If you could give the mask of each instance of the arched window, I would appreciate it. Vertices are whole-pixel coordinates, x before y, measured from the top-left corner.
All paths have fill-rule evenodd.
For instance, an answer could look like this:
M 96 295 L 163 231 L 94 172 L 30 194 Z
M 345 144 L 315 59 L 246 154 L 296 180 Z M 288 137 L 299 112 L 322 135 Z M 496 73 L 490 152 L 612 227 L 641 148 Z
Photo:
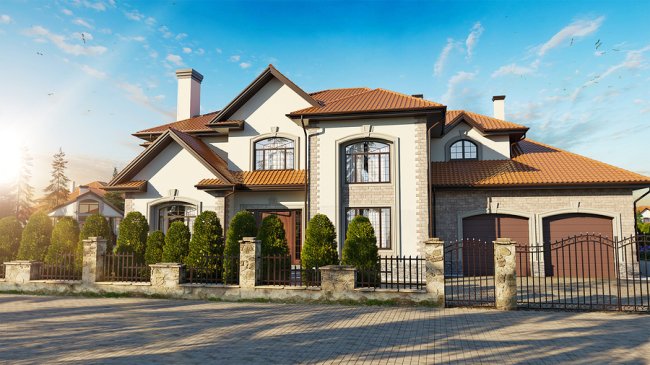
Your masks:
M 477 146 L 474 142 L 467 140 L 460 140 L 450 145 L 450 160 L 474 160 L 478 159 L 478 150 Z
M 254 170 L 271 170 L 294 169 L 294 141 L 288 138 L 272 137 L 255 142 L 254 147 L 255 159 Z
M 390 146 L 385 143 L 374 141 L 362 141 L 346 146 L 345 150 L 346 166 L 346 183 L 381 183 L 390 182 Z
M 88 200 L 83 200 L 79 202 L 79 206 L 78 213 L 81 214 L 92 214 L 99 213 L 99 202 L 94 200 L 86 199 Z
M 183 204 L 174 204 L 172 205 L 167 205 L 163 206 L 158 209 L 158 229 L 164 233 L 166 233 L 170 225 L 174 222 L 179 221 L 184 223 L 192 231 L 197 212 L 195 205 Z

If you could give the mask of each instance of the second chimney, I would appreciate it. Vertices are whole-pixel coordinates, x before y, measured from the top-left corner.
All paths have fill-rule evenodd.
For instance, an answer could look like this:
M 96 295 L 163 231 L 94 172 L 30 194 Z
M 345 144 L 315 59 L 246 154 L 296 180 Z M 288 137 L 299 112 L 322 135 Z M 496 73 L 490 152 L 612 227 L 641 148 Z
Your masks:
M 493 96 L 492 100 L 493 102 L 493 114 L 494 118 L 502 120 L 505 120 L 505 95 L 499 95 L 497 96 Z
M 191 118 L 200 114 L 200 86 L 203 79 L 203 75 L 193 69 L 183 69 L 175 71 L 178 81 L 177 110 L 177 119 L 178 121 Z

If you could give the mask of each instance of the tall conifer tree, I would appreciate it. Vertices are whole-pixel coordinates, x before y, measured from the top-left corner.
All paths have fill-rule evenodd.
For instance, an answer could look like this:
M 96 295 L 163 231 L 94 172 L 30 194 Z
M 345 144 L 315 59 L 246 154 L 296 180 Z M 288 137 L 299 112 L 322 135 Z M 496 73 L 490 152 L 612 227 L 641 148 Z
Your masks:
M 50 183 L 45 189 L 46 196 L 44 198 L 47 208 L 50 209 L 68 200 L 69 192 L 68 187 L 70 180 L 65 174 L 65 172 L 68 162 L 65 157 L 65 154 L 60 147 L 58 154 L 57 152 L 53 157 L 52 168 L 52 176 L 50 180 Z

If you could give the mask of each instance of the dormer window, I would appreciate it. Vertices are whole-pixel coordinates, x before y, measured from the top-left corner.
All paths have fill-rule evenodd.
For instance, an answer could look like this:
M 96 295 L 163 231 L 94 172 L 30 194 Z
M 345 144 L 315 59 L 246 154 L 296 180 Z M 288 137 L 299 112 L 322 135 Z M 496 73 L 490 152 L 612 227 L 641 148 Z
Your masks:
M 450 160 L 478 160 L 478 150 L 477 146 L 474 142 L 467 140 L 460 140 L 450 145 Z
M 254 164 L 255 170 L 273 170 L 294 169 L 294 148 L 295 144 L 292 139 L 277 137 L 272 137 L 255 142 L 254 146 L 255 162 Z

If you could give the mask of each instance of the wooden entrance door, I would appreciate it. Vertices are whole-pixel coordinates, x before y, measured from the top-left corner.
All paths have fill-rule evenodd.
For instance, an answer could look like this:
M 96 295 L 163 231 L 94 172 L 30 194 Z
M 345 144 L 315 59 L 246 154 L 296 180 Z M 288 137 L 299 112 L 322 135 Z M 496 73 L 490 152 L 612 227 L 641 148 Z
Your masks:
M 259 228 L 259 226 L 264 218 L 270 215 L 276 215 L 283 224 L 292 264 L 300 264 L 301 238 L 301 212 L 298 210 L 275 210 L 273 211 L 261 210 L 253 212 L 256 218 Z

